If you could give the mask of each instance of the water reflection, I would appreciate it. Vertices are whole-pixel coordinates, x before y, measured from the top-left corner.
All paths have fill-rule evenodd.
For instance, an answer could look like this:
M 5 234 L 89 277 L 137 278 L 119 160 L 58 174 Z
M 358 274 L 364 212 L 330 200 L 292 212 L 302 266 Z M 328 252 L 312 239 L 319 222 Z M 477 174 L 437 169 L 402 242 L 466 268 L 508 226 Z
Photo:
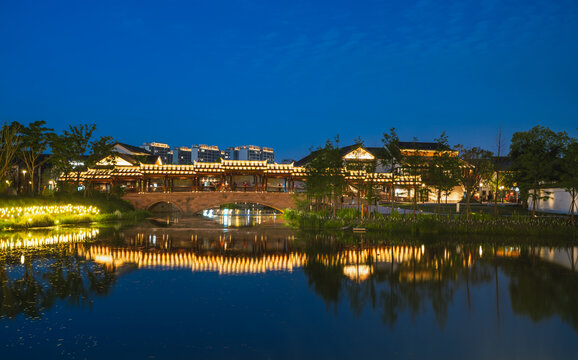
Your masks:
M 31 318 L 41 318 L 43 313 L 60 302 L 68 306 L 81 307 L 91 307 L 94 296 L 105 296 L 109 294 L 116 281 L 116 275 L 112 272 L 106 270 L 102 265 L 88 261 L 83 257 L 74 254 L 73 248 L 77 245 L 70 245 L 70 248 L 53 251 L 49 257 L 44 256 L 40 259 L 32 257 L 22 264 L 16 264 L 7 256 L 0 257 L 0 281 L 1 285 L 0 298 L 0 317 L 14 318 L 21 314 Z
M 572 325 L 574 329 L 578 330 L 578 311 L 576 306 L 578 299 L 578 284 L 576 270 L 577 261 L 576 256 L 577 247 L 571 247 L 559 249 L 533 247 L 533 248 L 522 249 L 520 255 L 516 258 L 500 258 L 498 265 L 501 271 L 508 276 L 509 280 L 508 286 L 512 309 L 515 313 L 529 316 L 535 322 L 549 318 L 555 315 L 560 317 L 563 321 Z
M 96 238 L 99 232 L 99 229 L 93 228 L 73 228 L 75 229 L 65 228 L 61 229 L 57 227 L 54 229 L 43 231 L 36 230 L 25 232 L 10 232 L 0 236 L 0 251 L 35 248 L 52 245 L 81 242 L 87 241 Z
M 209 209 L 201 212 L 199 216 L 183 215 L 178 212 L 162 212 L 153 213 L 152 217 L 148 219 L 153 225 L 163 227 L 187 227 L 192 220 L 193 223 L 196 219 L 211 220 L 214 224 L 226 229 L 231 228 L 253 227 L 261 225 L 273 225 L 282 224 L 283 220 L 279 213 L 274 211 L 262 210 L 254 210 L 248 209 L 244 210 L 220 209 Z
M 245 206 L 240 208 L 217 208 L 204 210 L 201 215 L 209 219 L 216 221 L 225 228 L 230 227 L 251 227 L 263 224 L 275 224 L 281 222 L 280 213 L 273 209 L 260 206 Z
M 304 266 L 310 285 L 325 301 L 328 307 L 337 308 L 339 303 L 346 301 L 355 313 L 359 314 L 368 307 L 380 313 L 383 323 L 392 327 L 397 323 L 399 315 L 408 312 L 413 319 L 432 309 L 439 326 L 443 328 L 446 324 L 450 310 L 454 306 L 456 293 L 465 293 L 468 311 L 472 311 L 472 288 L 487 284 L 494 284 L 493 291 L 481 295 L 477 302 L 495 300 L 495 315 L 499 325 L 503 298 L 509 296 L 513 311 L 520 315 L 528 315 L 535 322 L 556 315 L 578 330 L 578 311 L 575 305 L 578 298 L 577 247 L 551 248 L 527 246 L 515 247 L 478 246 L 472 245 L 444 246 L 382 246 L 358 244 L 354 253 L 360 254 L 342 262 L 342 252 L 330 238 L 320 246 L 327 251 L 320 255 L 319 247 L 310 251 L 315 257 L 310 256 Z M 500 294 L 499 273 L 505 274 L 509 282 L 507 294 Z
M 477 246 L 457 246 L 453 247 L 435 246 L 378 246 L 370 244 L 357 244 L 356 249 L 349 252 L 357 255 L 342 261 L 342 251 L 325 246 L 325 254 L 318 255 L 319 248 L 313 251 L 318 254 L 309 260 L 303 269 L 308 276 L 310 285 L 325 301 L 327 306 L 337 309 L 337 305 L 343 301 L 348 302 L 354 313 L 359 314 L 368 307 L 378 312 L 384 324 L 392 326 L 396 323 L 399 315 L 408 312 L 414 318 L 431 306 L 439 326 L 444 327 L 448 316 L 449 308 L 458 289 L 463 286 L 470 286 L 491 281 L 490 267 L 482 256 Z
M 509 302 L 514 313 L 539 321 L 555 315 L 578 330 L 578 284 L 576 247 L 501 246 L 462 243 L 458 245 L 439 244 L 434 242 L 411 245 L 394 245 L 387 239 L 379 239 L 296 234 L 291 230 L 280 228 L 238 229 L 225 232 L 212 229 L 198 230 L 146 226 L 117 230 L 82 229 L 39 233 L 23 233 L 0 237 L 0 317 L 16 317 L 19 313 L 35 319 L 60 301 L 70 306 L 90 307 L 95 296 L 108 296 L 115 283 L 127 272 L 143 268 L 160 270 L 187 269 L 194 273 L 213 272 L 223 276 L 236 275 L 267 274 L 273 272 L 303 272 L 310 290 L 325 302 L 326 307 L 338 314 L 339 304 L 346 304 L 356 315 L 369 311 L 379 317 L 384 325 L 393 327 L 405 312 L 415 319 L 432 311 L 439 327 L 444 328 L 458 296 L 466 302 L 468 311 L 487 303 L 492 303 L 492 314 L 499 323 L 504 306 Z M 507 291 L 502 290 L 501 282 L 507 285 Z M 483 292 L 474 292 L 478 288 L 484 288 Z

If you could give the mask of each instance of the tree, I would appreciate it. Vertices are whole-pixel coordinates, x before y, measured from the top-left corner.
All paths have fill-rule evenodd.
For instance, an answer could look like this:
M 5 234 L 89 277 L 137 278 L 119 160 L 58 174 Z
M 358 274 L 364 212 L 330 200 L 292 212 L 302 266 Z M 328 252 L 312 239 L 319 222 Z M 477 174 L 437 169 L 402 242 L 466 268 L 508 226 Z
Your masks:
M 400 148 L 399 139 L 395 128 L 391 128 L 389 134 L 385 133 L 384 132 L 382 141 L 384 145 L 385 151 L 385 155 L 383 161 L 383 165 L 388 166 L 391 174 L 391 184 L 390 188 L 391 204 L 391 209 L 390 213 L 393 213 L 393 211 L 395 200 L 395 191 L 396 171 L 395 166 L 401 164 L 403 160 L 403 156 Z
M 571 204 L 569 210 L 572 224 L 575 225 L 575 217 L 574 213 L 578 208 L 577 202 L 578 192 L 578 141 L 573 138 L 563 153 L 562 166 L 561 181 L 564 187 L 571 197 Z
M 368 177 L 363 184 L 363 194 L 368 206 L 369 215 L 372 216 L 373 212 L 372 211 L 372 204 L 378 205 L 379 196 L 378 189 L 376 181 L 372 177 Z
M 496 197 L 500 197 L 501 193 L 500 189 L 509 188 L 516 186 L 516 177 L 515 173 L 506 170 L 506 171 L 500 169 L 499 161 L 494 161 L 493 165 L 492 163 L 493 172 L 492 176 L 487 180 L 487 183 L 491 189 L 497 189 Z M 494 203 L 494 210 L 496 209 L 496 203 Z M 497 216 L 497 212 L 494 211 L 494 215 Z
M 110 159 L 111 156 L 114 155 L 113 147 L 115 143 L 112 137 L 108 136 L 103 136 L 98 139 L 91 142 L 90 145 L 90 150 L 89 154 L 86 159 L 85 164 L 86 168 L 92 168 L 99 162 L 104 159 Z M 93 177 L 89 178 L 89 185 L 86 193 L 91 191 L 95 173 L 93 173 Z M 112 161 L 110 161 L 105 165 L 112 165 Z
M 69 125 L 69 129 L 64 131 L 62 135 L 52 137 L 51 142 L 51 147 L 53 154 L 54 167 L 56 171 L 67 176 L 73 172 L 75 175 L 77 188 L 80 183 L 80 175 L 86 168 L 86 154 L 89 149 L 90 140 L 96 128 L 96 124 L 82 124 L 75 126 Z
M 334 143 L 328 140 L 324 148 L 320 148 L 312 153 L 312 160 L 305 166 L 307 170 L 306 183 L 306 195 L 318 211 L 321 205 L 325 204 L 329 205 L 335 215 L 338 203 L 338 199 L 344 192 L 346 185 L 345 175 L 343 171 L 343 160 L 340 153 L 339 144 L 339 137 L 337 136 Z
M 466 196 L 466 217 L 469 221 L 470 209 L 470 202 L 472 197 L 482 181 L 487 180 L 492 176 L 492 152 L 476 147 L 467 149 L 460 145 L 457 147 L 460 152 L 459 158 L 464 162 L 464 166 L 458 172 L 458 178 Z
M 375 178 L 370 175 L 376 172 L 376 168 L 377 164 L 375 160 L 371 161 L 359 161 L 357 167 L 357 168 L 361 170 L 358 183 L 358 204 L 359 202 L 359 196 L 363 196 L 363 197 L 367 203 L 368 207 L 369 214 L 371 215 L 372 204 L 375 204 L 379 198 L 378 192 L 377 185 Z
M 495 173 L 494 209 L 494 216 L 496 217 L 498 214 L 497 204 L 499 187 L 501 183 L 502 178 L 500 172 L 500 168 L 499 164 L 501 156 L 502 150 L 502 144 L 503 142 L 501 124 L 498 131 L 497 142 L 497 155 L 495 159 L 494 167 Z
M 424 168 L 425 164 L 424 159 L 424 154 L 418 149 L 417 142 L 418 142 L 417 138 L 414 138 L 414 150 L 410 152 L 404 156 L 404 163 L 402 171 L 406 175 L 410 176 L 411 180 L 409 180 L 409 186 L 413 188 L 413 200 L 412 204 L 413 214 L 414 218 L 416 216 L 417 206 L 417 199 L 418 187 L 419 185 L 416 179 L 422 176 L 424 172 Z
M 36 195 L 35 174 L 37 169 L 50 160 L 50 156 L 40 160 L 41 155 L 48 149 L 53 129 L 45 127 L 46 122 L 41 120 L 42 121 L 35 121 L 26 126 L 16 123 L 18 122 L 12 123 L 20 128 L 20 135 L 22 143 L 19 154 L 20 157 L 24 163 L 26 170 L 30 177 L 30 188 L 32 195 Z
M 542 188 L 547 184 L 557 180 L 561 172 L 561 167 L 562 163 L 561 158 L 569 142 L 569 138 L 566 132 L 561 132 L 557 133 L 545 127 L 540 126 L 537 126 L 525 132 L 517 132 L 513 134 L 510 149 L 514 168 L 517 172 L 517 182 L 520 188 L 522 195 L 527 202 L 530 198 L 532 202 L 532 216 L 535 216 L 536 204 L 539 199 L 547 199 L 548 195 L 542 195 Z
M 441 211 L 441 201 L 442 193 L 447 194 L 452 191 L 454 187 L 458 185 L 458 180 L 459 160 L 450 149 L 447 135 L 443 131 L 439 138 L 435 139 L 437 147 L 433 157 L 429 163 L 427 169 L 426 183 L 434 188 L 437 196 L 438 209 L 437 210 L 439 215 Z
M 3 124 L 0 130 L 0 180 L 2 181 L 6 178 L 9 171 L 13 164 L 14 158 L 18 152 L 21 144 L 21 139 L 19 133 L 20 129 L 18 124 L 13 123 L 12 125 Z

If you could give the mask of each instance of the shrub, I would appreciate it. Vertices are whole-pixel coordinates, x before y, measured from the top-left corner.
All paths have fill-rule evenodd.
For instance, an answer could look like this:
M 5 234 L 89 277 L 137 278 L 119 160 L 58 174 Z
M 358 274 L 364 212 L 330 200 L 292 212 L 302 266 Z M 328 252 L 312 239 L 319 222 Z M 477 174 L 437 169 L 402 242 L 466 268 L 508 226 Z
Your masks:
M 496 217 L 486 214 L 475 214 L 468 220 L 464 217 L 444 217 L 433 215 L 418 214 L 414 217 L 411 213 L 405 215 L 396 213 L 386 216 L 378 214 L 372 219 L 363 220 L 353 216 L 355 212 L 350 209 L 344 209 L 337 213 L 337 217 L 332 218 L 328 212 L 308 212 L 289 210 L 285 211 L 285 217 L 291 226 L 307 230 L 332 229 L 340 228 L 346 225 L 356 227 L 364 227 L 368 230 L 389 233 L 406 233 L 414 235 L 445 234 L 517 235 L 530 236 L 555 235 L 565 237 L 575 237 L 577 228 L 569 223 L 569 219 L 562 217 L 547 217 L 531 218 L 527 216 Z
M 336 214 L 339 219 L 346 221 L 351 221 L 355 220 L 359 218 L 360 214 L 358 210 L 353 208 L 342 208 L 344 209 L 339 209 Z

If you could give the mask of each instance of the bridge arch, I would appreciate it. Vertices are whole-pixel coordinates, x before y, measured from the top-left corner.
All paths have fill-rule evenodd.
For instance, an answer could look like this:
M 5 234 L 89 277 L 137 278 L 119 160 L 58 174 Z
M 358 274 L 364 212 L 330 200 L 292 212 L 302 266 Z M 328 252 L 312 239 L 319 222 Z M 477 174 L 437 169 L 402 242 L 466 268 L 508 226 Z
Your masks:
M 295 208 L 296 204 L 294 194 L 290 193 L 245 192 L 177 192 L 173 193 L 143 193 L 137 194 L 133 193 L 125 195 L 123 198 L 131 203 L 138 209 L 147 210 L 157 203 L 169 203 L 173 205 L 183 213 L 196 213 L 205 209 L 218 206 L 229 203 L 252 203 L 264 205 L 283 212 L 287 208 Z
M 157 211 L 166 212 L 171 212 L 176 210 L 178 212 L 182 214 L 183 210 L 177 205 L 176 204 L 169 201 L 162 200 L 153 203 L 147 206 L 146 210 L 148 211 L 152 211 L 156 208 Z
M 274 205 L 266 203 L 257 201 L 244 201 L 240 202 L 236 201 L 229 201 L 225 202 L 223 201 L 219 201 L 221 202 L 216 202 L 203 208 L 195 212 L 198 212 L 207 209 L 219 207 L 222 205 L 234 203 L 249 204 L 253 204 L 265 206 L 273 209 L 280 212 L 280 213 L 284 213 L 286 208 L 280 208 L 276 206 L 278 205 L 272 204 Z

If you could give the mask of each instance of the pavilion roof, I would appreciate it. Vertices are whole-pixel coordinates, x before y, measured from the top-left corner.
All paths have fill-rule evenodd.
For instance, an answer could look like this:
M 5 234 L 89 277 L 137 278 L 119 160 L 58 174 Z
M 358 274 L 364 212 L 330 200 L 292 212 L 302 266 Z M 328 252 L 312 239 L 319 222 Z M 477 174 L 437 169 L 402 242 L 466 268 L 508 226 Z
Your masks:
M 307 169 L 293 164 L 284 164 L 270 163 L 263 161 L 222 160 L 221 162 L 212 163 L 202 162 L 195 162 L 189 165 L 171 165 L 141 164 L 133 166 L 117 166 L 110 168 L 92 168 L 85 171 L 80 174 L 80 180 L 106 180 L 116 178 L 130 178 L 172 176 L 180 176 L 219 174 L 232 171 L 240 171 L 248 173 L 254 172 L 268 175 L 305 177 L 307 173 Z M 349 180 L 364 179 L 367 181 L 386 182 L 391 180 L 391 174 L 387 173 L 374 173 L 363 170 L 351 170 L 344 168 L 340 170 Z M 61 174 L 60 179 L 66 181 L 74 181 L 77 177 L 77 173 Z
M 425 155 L 431 155 L 438 150 L 438 144 L 434 142 L 399 142 L 399 149 L 407 153 L 418 151 Z M 381 160 L 387 158 L 387 150 L 383 147 L 367 147 L 360 144 L 351 145 L 339 148 L 339 152 L 342 158 L 356 150 L 361 149 L 372 155 L 377 160 Z M 299 160 L 295 164 L 298 166 L 304 166 L 308 163 L 320 153 L 321 149 L 311 152 L 310 154 Z M 448 147 L 440 150 L 455 152 Z

